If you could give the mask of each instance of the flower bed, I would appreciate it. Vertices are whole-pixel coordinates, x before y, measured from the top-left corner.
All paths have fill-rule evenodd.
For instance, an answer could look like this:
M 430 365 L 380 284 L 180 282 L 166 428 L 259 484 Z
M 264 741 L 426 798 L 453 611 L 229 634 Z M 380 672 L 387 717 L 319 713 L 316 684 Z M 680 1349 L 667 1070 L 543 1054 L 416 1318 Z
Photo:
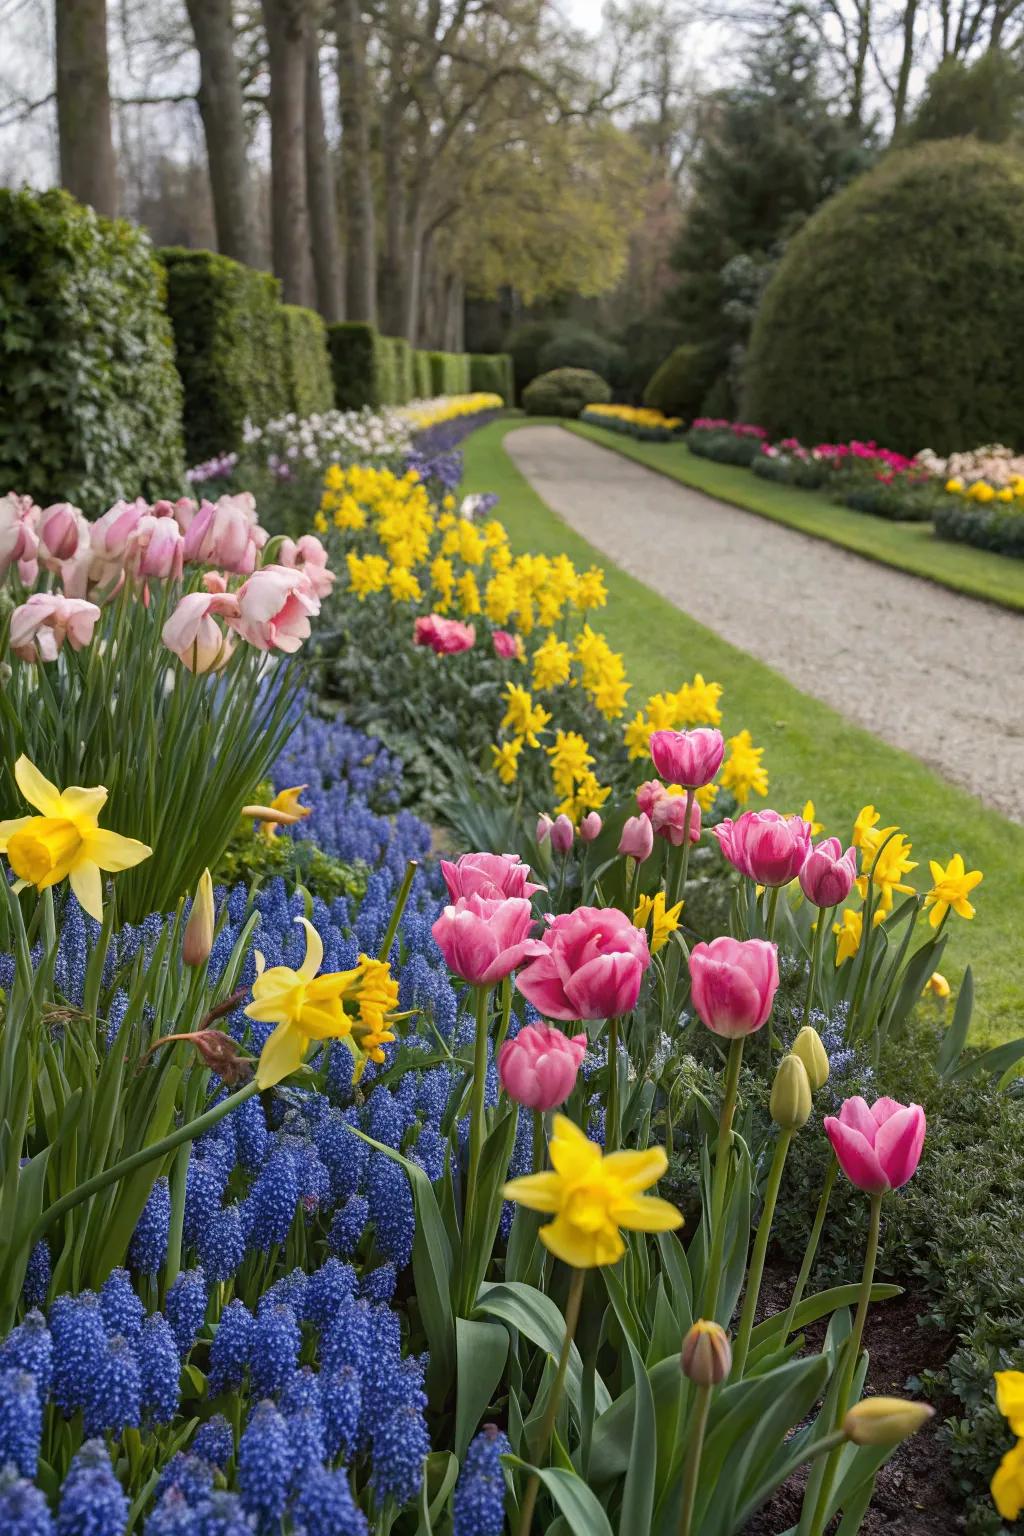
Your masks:
M 586 407 L 579 417 L 581 421 L 626 434 L 645 441 L 667 441 L 679 435 L 684 429 L 684 424 L 679 417 L 667 417 L 659 410 L 615 404 L 595 404 Z
M 767 432 L 759 426 L 715 418 L 695 418 L 684 438 L 685 443 L 692 453 L 720 462 L 750 468 L 767 436 Z
M 935 508 L 935 529 L 942 537 L 1019 558 L 1024 557 L 1024 477 L 1017 473 L 1005 476 L 1005 460 L 993 460 L 989 456 L 972 478 L 951 477 L 946 483 L 944 495 Z

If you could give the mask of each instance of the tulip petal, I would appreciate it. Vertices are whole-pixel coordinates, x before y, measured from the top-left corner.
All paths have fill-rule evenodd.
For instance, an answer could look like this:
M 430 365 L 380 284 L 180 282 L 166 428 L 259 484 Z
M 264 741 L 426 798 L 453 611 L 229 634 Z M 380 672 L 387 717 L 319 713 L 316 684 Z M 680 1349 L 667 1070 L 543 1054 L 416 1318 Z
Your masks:
M 505 1198 L 519 1203 L 530 1209 L 545 1213 L 552 1213 L 559 1210 L 561 1203 L 561 1181 L 556 1173 L 548 1171 L 511 1180 L 505 1184 L 502 1191 Z
M 876 1100 L 870 1108 L 870 1112 L 877 1126 L 881 1126 L 890 1118 L 906 1107 L 902 1103 L 889 1097 L 883 1096 Z
M 893 1114 L 877 1131 L 874 1150 L 892 1188 L 899 1188 L 911 1178 L 919 1163 L 926 1130 L 925 1114 L 919 1105 L 910 1105 Z
M 875 1118 L 863 1097 L 857 1095 L 849 1098 L 844 1102 L 840 1110 L 839 1119 L 843 1124 L 860 1132 L 869 1143 L 873 1145 L 879 1122 Z
M 94 862 L 85 860 L 76 864 L 69 872 L 69 880 L 73 891 L 81 907 L 98 922 L 102 922 L 102 884 L 99 866 Z
M 304 1037 L 288 1023 L 279 1023 L 267 1040 L 259 1059 L 256 1074 L 256 1082 L 261 1090 L 272 1087 L 290 1075 L 301 1066 L 306 1043 Z
M 630 1192 L 638 1192 L 648 1188 L 664 1175 L 668 1166 L 668 1160 L 664 1148 L 653 1147 L 643 1151 L 618 1151 L 605 1156 L 602 1169 L 621 1183 L 623 1189 Z
M 306 917 L 298 917 L 294 920 L 305 928 L 306 936 L 306 952 L 302 963 L 296 972 L 303 981 L 308 981 L 317 975 L 322 965 L 324 952 L 321 937 L 311 922 Z
M 545 1017 L 567 1021 L 577 1019 L 578 1015 L 566 996 L 555 958 L 549 952 L 538 957 L 516 976 L 515 984 L 518 991 Z
M 21 755 L 15 764 L 14 775 L 17 785 L 26 801 L 45 816 L 59 817 L 61 815 L 60 792 L 29 760 L 25 755 Z
M 867 1192 L 874 1193 L 885 1191 L 890 1187 L 888 1178 L 871 1144 L 861 1132 L 834 1117 L 825 1117 L 824 1127 L 845 1175 L 855 1186 Z
M 141 841 L 123 836 L 113 831 L 96 828 L 84 840 L 87 857 L 101 869 L 111 872 L 118 872 L 135 866 L 151 856 L 152 849 Z

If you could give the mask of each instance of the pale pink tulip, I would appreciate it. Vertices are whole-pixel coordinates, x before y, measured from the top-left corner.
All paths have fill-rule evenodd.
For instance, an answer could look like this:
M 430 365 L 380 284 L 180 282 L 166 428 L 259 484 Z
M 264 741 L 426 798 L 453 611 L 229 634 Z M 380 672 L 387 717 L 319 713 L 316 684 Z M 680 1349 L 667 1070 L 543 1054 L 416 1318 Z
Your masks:
M 161 632 L 164 645 L 175 654 L 190 671 L 200 674 L 223 668 L 231 657 L 235 643 L 232 636 L 224 633 L 216 622 L 216 614 L 230 619 L 238 613 L 236 595 L 226 593 L 193 592 L 183 596 Z
M 676 847 L 681 846 L 685 838 L 686 816 L 686 796 L 665 794 L 655 803 L 651 815 L 653 831 Z M 690 807 L 689 838 L 691 843 L 699 843 L 702 827 L 702 816 L 700 804 L 695 799 Z
M 650 740 L 651 755 L 658 773 L 663 779 L 686 788 L 699 788 L 712 782 L 720 767 L 724 753 L 724 742 L 721 733 L 713 728 L 701 727 L 690 731 L 663 730 L 652 733 Z
M 94 558 L 105 565 L 121 566 L 129 539 L 143 517 L 149 514 L 149 504 L 141 497 L 129 502 L 122 500 L 117 502 L 90 525 L 90 540 Z
M 600 909 L 583 907 L 548 919 L 550 928 L 544 933 L 542 954 L 531 960 L 515 980 L 518 990 L 545 1016 L 560 1019 L 607 1019 L 627 1013 L 635 1007 L 644 974 L 651 960 L 645 931 L 635 928 L 625 913 L 615 908 Z
M 552 818 L 546 813 L 541 813 L 538 817 L 536 828 L 536 839 L 538 844 L 542 844 L 549 838 L 553 823 Z
M 327 552 L 319 539 L 312 535 L 304 534 L 296 541 L 286 537 L 281 542 L 277 558 L 279 564 L 287 568 L 299 570 L 306 576 L 315 595 L 321 600 L 329 595 L 336 579 L 334 574 L 327 567 Z
M 854 1185 L 868 1193 L 879 1193 L 900 1187 L 912 1177 L 920 1161 L 926 1130 L 926 1116 L 918 1104 L 905 1105 L 884 1096 L 869 1107 L 862 1097 L 856 1096 L 844 1101 L 838 1117 L 825 1117 L 824 1126 L 842 1170 Z
M 587 1036 L 582 1033 L 570 1038 L 549 1024 L 527 1025 L 513 1038 L 504 1042 L 498 1053 L 498 1070 L 501 1087 L 512 1099 L 525 1107 L 538 1111 L 546 1111 L 563 1103 L 572 1091 L 587 1048 Z
M 161 580 L 180 579 L 182 574 L 184 537 L 174 519 L 169 516 L 146 515 L 141 519 L 127 542 L 124 559 L 126 571 L 137 580 L 156 579 Z
M 254 572 L 236 592 L 237 612 L 226 616 L 228 624 L 252 645 L 261 650 L 275 649 L 288 653 L 296 652 L 311 633 L 310 618 L 319 612 L 320 604 L 304 574 L 278 565 L 267 565 Z
M 600 835 L 603 824 L 600 815 L 595 811 L 591 811 L 582 818 L 579 828 L 579 836 L 583 842 L 592 842 Z
M 653 852 L 654 833 L 651 819 L 646 815 L 641 814 L 627 819 L 624 824 L 618 847 L 618 854 L 631 856 L 639 862 L 645 861 Z
M 258 523 L 254 498 L 249 492 L 233 495 L 223 495 L 214 503 L 204 500 L 189 522 L 185 535 L 184 556 L 186 563 L 209 564 L 236 574 L 250 575 L 255 570 L 258 552 L 267 541 L 268 534 Z
M 487 852 L 462 854 L 454 863 L 444 859 L 440 860 L 440 869 L 453 902 L 462 897 L 478 895 L 488 899 L 500 899 L 506 897 L 528 897 L 545 888 L 540 884 L 531 882 L 529 866 L 522 862 L 517 854 L 509 853 L 500 855 Z
M 23 660 L 33 662 L 49 662 L 55 659 L 66 639 L 73 650 L 78 651 L 91 642 L 95 626 L 101 611 L 94 603 L 50 593 L 35 593 L 12 612 L 10 626 L 10 646 L 13 653 Z
M 183 533 L 187 533 L 198 511 L 198 506 L 194 498 L 182 497 L 171 504 L 171 513 Z
M 811 825 L 797 816 L 784 817 L 772 810 L 744 813 L 735 821 L 726 819 L 712 829 L 726 858 L 741 873 L 761 885 L 772 887 L 786 885 L 799 875 L 811 847 Z
M 513 897 L 494 900 L 476 895 L 460 898 L 452 905 L 446 906 L 432 927 L 432 935 L 450 970 L 473 986 L 490 986 L 508 975 L 525 960 L 543 951 L 542 942 L 531 937 L 533 918 L 530 900 Z
M 13 564 L 17 564 L 19 578 L 23 585 L 32 586 L 38 578 L 38 529 L 41 512 L 30 496 L 11 493 L 0 498 L 0 579 L 4 576 Z
M 636 789 L 636 802 L 641 813 L 650 818 L 657 803 L 668 795 L 667 787 L 659 780 L 653 779 L 644 782 Z
M 741 941 L 723 935 L 707 943 L 694 944 L 690 954 L 691 1001 L 695 1012 L 706 1026 L 721 1037 L 732 1038 L 748 1035 L 761 1028 L 769 1017 L 779 982 L 777 952 L 775 944 L 756 939 Z
M 831 837 L 824 840 L 810 851 L 799 873 L 801 889 L 809 902 L 823 908 L 842 904 L 849 895 L 857 875 L 858 854 L 856 848 L 852 846 L 843 853 L 839 838 Z
M 89 545 L 91 538 L 89 526 L 82 512 L 70 503 L 63 502 L 52 505 L 41 511 L 39 525 L 39 558 L 44 567 L 51 571 L 58 571 L 64 563 L 74 558 L 83 542 Z
M 567 815 L 561 814 L 555 818 L 550 830 L 550 840 L 553 851 L 562 855 L 567 854 L 572 847 L 574 839 L 574 830 L 573 823 Z

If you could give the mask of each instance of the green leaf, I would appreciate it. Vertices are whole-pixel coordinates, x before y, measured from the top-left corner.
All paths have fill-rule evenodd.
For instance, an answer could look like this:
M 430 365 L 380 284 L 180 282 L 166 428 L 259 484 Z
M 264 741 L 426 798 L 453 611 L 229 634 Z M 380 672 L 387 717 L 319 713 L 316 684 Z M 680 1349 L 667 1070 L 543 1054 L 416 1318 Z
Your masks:
M 563 1316 L 555 1302 L 535 1288 L 519 1282 L 505 1282 L 496 1284 L 486 1283 L 481 1286 L 475 1310 L 497 1318 L 508 1326 L 517 1329 L 556 1361 L 560 1354 L 565 1328 Z M 570 1352 L 566 1389 L 573 1406 L 579 1410 L 582 1385 L 582 1360 L 574 1343 Z M 598 1375 L 595 1386 L 595 1400 L 598 1413 L 603 1413 L 611 1404 L 611 1399 L 603 1380 Z
M 436 1521 L 442 1512 L 455 1486 L 459 1470 L 459 1461 L 451 1452 L 436 1451 L 426 1457 L 418 1507 L 419 1522 L 415 1536 L 433 1536 Z
M 507 1329 L 502 1324 L 456 1318 L 457 1388 L 454 1450 L 456 1457 L 461 1460 L 501 1378 L 509 1352 L 509 1337 Z
M 574 1473 L 561 1468 L 538 1469 L 516 1458 L 516 1463 L 528 1473 L 538 1475 L 541 1483 L 553 1499 L 574 1536 L 615 1536 L 602 1506 L 586 1483 Z M 621 1536 L 627 1536 L 624 1529 Z M 634 1536 L 642 1536 L 638 1531 Z
M 942 1041 L 936 1060 L 936 1068 L 941 1079 L 946 1078 L 958 1064 L 967 1039 L 973 1009 L 974 989 L 972 968 L 967 966 L 962 980 L 951 1024 Z
M 954 1070 L 948 1073 L 945 1080 L 951 1082 L 965 1080 L 973 1076 L 1000 1074 L 1010 1071 L 1024 1056 L 1024 1036 L 989 1049 L 963 1062 Z
M 794 1317 L 795 1332 L 842 1308 L 854 1305 L 859 1298 L 859 1282 L 831 1288 L 804 1299 L 797 1308 Z M 754 1328 L 751 1335 L 750 1366 L 770 1352 L 772 1339 L 782 1329 L 785 1313 L 777 1313 L 766 1319 Z M 904 1293 L 902 1287 L 877 1282 L 871 1289 L 871 1302 L 891 1299 Z
M 654 1398 L 647 1372 L 643 1361 L 627 1336 L 626 1340 L 634 1378 L 634 1414 L 629 1463 L 624 1485 L 618 1529 L 620 1536 L 646 1536 L 650 1531 L 653 1512 L 657 1449 L 657 1426 Z

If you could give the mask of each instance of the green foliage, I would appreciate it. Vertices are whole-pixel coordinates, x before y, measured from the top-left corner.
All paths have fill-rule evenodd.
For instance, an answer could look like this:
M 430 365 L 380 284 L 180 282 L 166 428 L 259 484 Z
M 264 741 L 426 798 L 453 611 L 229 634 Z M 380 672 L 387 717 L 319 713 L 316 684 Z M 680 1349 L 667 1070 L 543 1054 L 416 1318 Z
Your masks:
M 413 398 L 414 391 L 413 370 L 413 353 L 409 342 L 404 338 L 388 338 L 391 352 L 392 386 L 392 403 L 398 405 L 404 404 Z
M 294 305 L 282 305 L 281 314 L 290 408 L 301 419 L 330 410 L 334 405 L 333 387 L 325 324 L 321 316 L 311 309 Z
M 762 439 L 756 435 L 738 432 L 727 426 L 691 429 L 686 435 L 684 441 L 691 452 L 719 463 L 745 467 L 750 467 L 760 455 Z
M 360 409 L 385 403 L 390 384 L 389 371 L 390 355 L 381 338 L 373 326 L 360 322 L 342 322 L 328 327 L 328 341 L 330 350 L 335 404 L 339 409 Z
M 689 418 L 698 413 L 716 372 L 716 360 L 712 349 L 690 343 L 677 347 L 655 372 L 643 392 L 643 404 L 649 408 L 659 410 L 665 415 Z
M 171 333 L 163 306 L 164 280 L 145 234 L 123 221 L 106 221 L 58 190 L 38 194 L 1 190 L 0 201 L 0 482 L 44 503 L 64 498 L 99 511 L 118 498 L 175 494 L 182 480 L 181 387 L 175 368 Z
M 431 351 L 427 354 L 430 363 L 431 377 L 431 393 L 435 395 L 454 395 L 467 393 L 469 388 L 469 363 L 467 354 L 458 354 L 440 351 Z
M 985 142 L 1002 143 L 1008 140 L 1020 126 L 1024 107 L 1024 75 L 1015 59 L 1000 49 L 992 48 L 972 62 L 952 57 L 945 59 L 930 78 L 924 95 L 905 134 L 906 143 L 972 136 Z
M 514 376 L 511 356 L 506 353 L 469 355 L 470 380 L 469 387 L 472 392 L 492 393 L 500 395 L 506 405 L 514 405 Z
M 1024 513 L 1017 507 L 1000 503 L 979 504 L 951 494 L 942 494 L 935 505 L 932 514 L 936 532 L 940 537 L 1002 554 L 1024 558 Z
M 540 349 L 537 360 L 539 374 L 565 368 L 588 370 L 611 382 L 624 361 L 620 349 L 593 330 L 570 324 L 562 324 Z
M 752 338 L 743 411 L 775 432 L 785 431 L 808 441 L 860 437 L 912 454 L 927 446 L 943 452 L 975 443 L 1016 439 L 1024 398 L 1024 359 L 1018 341 L 1024 319 L 1024 164 L 1008 152 L 968 141 L 947 141 L 897 153 L 826 205 L 792 242 L 765 295 Z
M 540 372 L 539 360 L 540 352 L 556 332 L 562 322 L 555 320 L 526 321 L 510 331 L 505 340 L 505 350 L 512 358 L 516 396 L 521 397 L 524 389 Z
M 278 282 L 269 275 L 212 252 L 171 248 L 158 252 L 167 273 L 168 307 L 173 328 L 177 364 L 184 388 L 186 450 L 191 464 L 240 447 L 245 419 L 261 424 L 290 409 L 289 372 L 283 361 L 283 332 Z
M 622 358 L 616 369 L 614 380 L 617 395 L 630 404 L 642 404 L 645 389 L 652 376 L 673 350 L 685 341 L 685 328 L 679 321 L 658 317 L 638 320 L 627 325 L 617 338 Z
M 292 890 L 299 885 L 315 891 L 318 897 L 328 903 L 340 896 L 351 898 L 358 904 L 363 899 L 370 871 L 361 861 L 349 865 L 321 851 L 311 839 L 293 837 L 284 831 L 267 837 L 266 826 L 244 817 L 213 873 L 215 883 L 227 886 L 264 884 L 280 876 Z M 268 804 L 275 794 L 272 785 L 266 781 L 255 794 L 256 803 Z
M 414 350 L 413 355 L 413 390 L 414 398 L 421 399 L 429 398 L 432 392 L 431 382 L 432 376 L 430 361 L 430 354 L 424 350 Z
M 609 385 L 596 374 L 583 369 L 563 368 L 539 376 L 523 391 L 522 404 L 528 415 L 551 415 L 576 418 L 586 405 L 610 402 L 612 393 Z

